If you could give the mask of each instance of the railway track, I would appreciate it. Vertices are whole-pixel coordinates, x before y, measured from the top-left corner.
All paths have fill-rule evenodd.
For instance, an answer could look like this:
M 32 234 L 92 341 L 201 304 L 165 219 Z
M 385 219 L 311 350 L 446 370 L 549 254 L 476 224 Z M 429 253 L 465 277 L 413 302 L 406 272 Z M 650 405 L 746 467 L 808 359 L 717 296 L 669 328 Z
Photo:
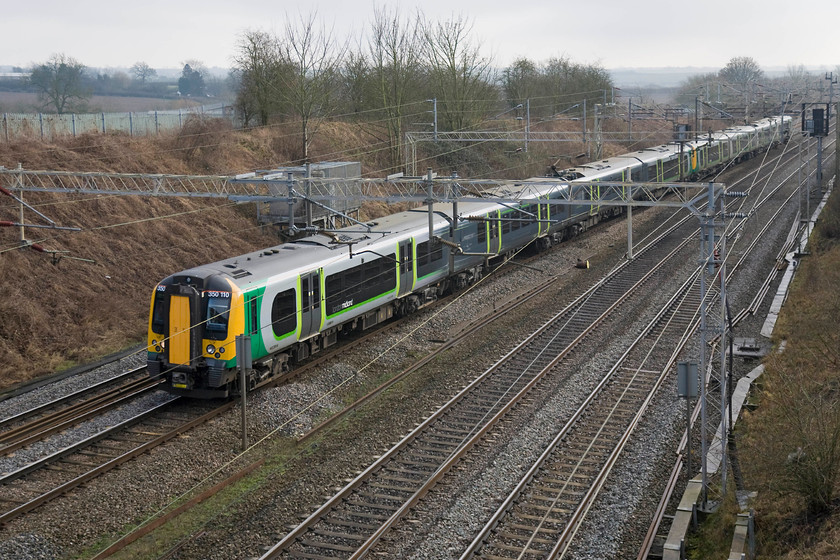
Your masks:
M 194 421 L 189 413 L 185 414 L 186 420 L 178 422 L 178 407 L 190 399 L 173 399 L 107 429 L 0 476 L 0 525 L 20 516 L 125 462 L 229 409 L 237 400 L 212 409 L 198 421 Z M 161 379 L 144 376 L 144 366 L 1 420 L 0 428 L 7 427 L 0 435 L 0 455 L 9 454 L 97 416 L 157 389 Z M 365 344 L 372 337 L 397 327 L 396 322 L 347 340 L 334 351 L 310 360 L 282 376 L 268 381 L 258 388 L 281 385 L 322 365 L 344 350 Z M 519 295 L 499 310 L 509 310 L 535 296 L 529 293 Z M 467 337 L 465 332 L 459 338 L 441 347 L 442 351 Z M 381 387 L 357 404 L 364 402 L 387 387 Z M 163 424 L 173 424 L 168 432 L 160 428 Z M 426 309 L 432 309 L 443 301 L 430 304 Z M 120 443 L 115 445 L 112 440 L 115 436 Z M 62 471 L 66 476 L 54 474 Z M 150 428 L 143 427 L 150 421 Z M 49 470 L 49 475 L 40 474 Z
M 160 382 L 160 378 L 149 378 L 144 367 L 139 367 L 92 386 L 32 408 L 16 415 L 8 417 L 0 421 L 0 455 L 6 455 L 103 413 L 157 388 Z
M 296 373 L 300 373 L 302 372 L 298 372 Z M 0 520 L 2 520 L 1 518 Z
M 493 416 L 492 421 L 482 425 L 473 417 L 456 415 L 447 409 L 438 412 L 314 513 L 270 550 L 263 558 L 332 556 L 358 558 L 368 553 L 379 539 L 391 529 L 405 513 L 425 495 L 466 452 L 513 404 L 512 399 L 502 406 L 502 395 L 525 396 L 534 383 L 517 375 L 514 380 L 511 376 L 487 393 L 491 396 L 470 400 L 467 407 L 484 418 Z M 616 366 L 610 377 L 616 380 L 608 386 L 622 387 L 619 400 L 610 400 L 608 390 L 595 401 L 615 402 L 610 417 L 625 429 L 595 430 L 618 440 L 613 452 L 605 453 L 610 444 L 590 440 L 585 448 L 598 450 L 592 457 L 605 460 L 606 469 L 593 469 L 593 480 L 584 502 L 573 511 L 555 554 L 561 554 L 576 530 L 628 438 L 630 433 L 664 377 L 677 352 L 673 338 L 667 352 L 660 351 L 659 361 L 648 369 L 629 353 L 623 359 L 624 367 Z M 699 297 L 685 299 L 687 287 L 683 287 L 683 297 L 674 301 L 669 322 L 660 317 L 636 343 L 637 353 L 650 354 L 644 343 L 662 336 L 663 321 L 683 345 L 688 332 L 695 330 Z M 597 302 L 591 310 L 575 310 L 568 315 L 561 326 L 556 323 L 548 330 L 585 332 L 597 314 Z M 546 371 L 563 356 L 555 351 L 524 354 L 529 364 L 544 366 Z M 457 418 L 454 424 L 438 428 L 428 422 L 443 417 Z M 414 452 L 405 441 L 415 439 L 421 442 Z M 614 292 L 604 299 L 618 301 L 623 297 Z M 599 417 L 600 413 L 589 410 L 589 414 L 580 413 L 581 417 Z M 626 407 L 628 400 L 640 401 L 639 406 Z M 461 442 L 468 436 L 478 436 L 470 443 Z M 567 351 L 577 343 L 565 341 Z M 640 254 L 634 262 L 640 264 L 645 261 Z M 515 523 L 520 531 L 527 523 Z M 416 487 L 417 479 L 427 483 Z M 425 465 L 424 471 L 412 465 Z M 528 369 L 519 366 L 519 374 Z M 583 457 L 581 466 L 590 460 Z
M 86 482 L 223 413 L 236 404 L 234 400 L 220 407 L 215 403 L 193 402 L 187 406 L 179 399 L 174 398 L 166 402 L 30 464 L 0 477 L 0 524 L 6 523 L 71 490 Z
M 555 366 L 591 332 L 631 298 L 643 299 L 653 284 L 662 281 L 666 252 L 670 259 L 679 259 L 690 240 L 678 233 L 663 236 L 655 248 L 640 254 L 636 260 L 624 263 L 600 284 L 579 298 L 466 388 L 321 507 L 268 552 L 263 558 L 289 557 L 361 557 L 462 458 L 534 387 L 555 370 Z M 679 231 L 692 229 L 684 221 L 672 229 Z
M 669 530 L 671 518 L 666 513 L 673 510 L 676 505 L 670 503 L 675 493 L 680 487 L 680 475 L 684 468 L 687 439 L 685 431 L 676 449 L 677 456 L 647 531 L 640 543 L 637 559 L 660 558 L 662 545 Z M 776 254 L 774 262 L 752 299 L 744 308 L 733 314 L 731 319 L 733 328 L 757 312 L 766 297 L 773 282 L 787 264 L 785 260 L 786 254 L 794 250 L 797 240 L 792 236 L 783 243 Z M 798 190 L 792 190 L 772 213 L 760 230 L 740 252 L 732 264 L 727 263 L 727 281 L 730 281 L 749 256 L 764 239 L 765 235 L 780 216 L 785 205 L 791 203 L 799 194 Z M 754 207 L 753 212 L 772 200 L 774 196 L 787 184 L 794 180 L 798 173 L 798 169 L 794 169 L 778 181 L 777 185 L 767 193 Z M 700 415 L 700 403 L 698 400 L 691 414 L 690 420 L 692 425 Z M 797 156 L 790 154 L 787 161 L 782 163 L 792 163 Z M 766 167 L 770 167 L 774 162 L 769 162 L 755 172 L 759 173 Z M 741 182 L 749 179 L 752 174 L 739 180 Z M 759 183 L 765 179 L 757 180 L 753 183 Z M 809 174 L 816 175 L 816 169 Z
M 698 325 L 699 269 L 677 292 L 603 378 L 505 500 L 460 558 L 464 560 L 472 558 L 557 558 L 562 557 L 651 400 L 669 372 L 678 353 Z

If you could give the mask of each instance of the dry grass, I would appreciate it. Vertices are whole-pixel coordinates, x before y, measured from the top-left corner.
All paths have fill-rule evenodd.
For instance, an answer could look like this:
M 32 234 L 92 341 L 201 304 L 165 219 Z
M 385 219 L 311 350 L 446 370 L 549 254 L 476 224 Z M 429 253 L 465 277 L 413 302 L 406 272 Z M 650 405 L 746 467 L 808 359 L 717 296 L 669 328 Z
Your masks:
M 840 397 L 840 333 L 837 328 L 837 318 L 840 313 L 840 245 L 835 226 L 840 215 L 836 192 L 818 224 L 813 255 L 803 260 L 774 335 L 776 341 L 787 340 L 785 353 L 771 356 L 766 362 L 767 370 L 761 381 L 760 405 L 754 412 L 745 414 L 744 434 L 741 438 L 742 460 L 748 488 L 759 491 L 755 505 L 761 558 L 840 558 Z M 802 450 L 802 458 L 791 461 L 788 454 Z

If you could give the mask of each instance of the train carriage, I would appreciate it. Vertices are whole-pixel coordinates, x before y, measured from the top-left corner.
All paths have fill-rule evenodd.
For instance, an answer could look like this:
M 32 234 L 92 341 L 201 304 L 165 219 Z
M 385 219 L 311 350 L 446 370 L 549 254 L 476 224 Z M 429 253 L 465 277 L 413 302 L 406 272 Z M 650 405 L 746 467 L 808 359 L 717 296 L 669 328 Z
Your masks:
M 788 138 L 790 117 L 763 120 L 745 127 L 734 127 L 688 143 L 657 146 L 558 172 L 552 176 L 505 184 L 485 193 L 490 198 L 519 198 L 522 204 L 507 204 L 478 199 L 459 202 L 457 220 L 451 204 L 436 204 L 430 221 L 428 209 L 409 210 L 377 219 L 365 233 L 358 226 L 317 234 L 284 244 L 179 272 L 159 282 L 152 295 L 148 329 L 148 374 L 163 375 L 169 392 L 205 398 L 224 397 L 239 391 L 236 364 L 235 339 L 239 334 L 250 338 L 254 367 L 247 380 L 251 387 L 288 369 L 291 365 L 336 343 L 342 332 L 366 329 L 396 315 L 408 314 L 449 291 L 461 289 L 478 280 L 487 270 L 493 258 L 507 255 L 534 241 L 541 250 L 624 210 L 618 206 L 594 206 L 585 202 L 601 198 L 600 182 L 669 182 L 715 171 L 729 162 Z M 560 198 L 582 204 L 549 204 L 550 200 Z

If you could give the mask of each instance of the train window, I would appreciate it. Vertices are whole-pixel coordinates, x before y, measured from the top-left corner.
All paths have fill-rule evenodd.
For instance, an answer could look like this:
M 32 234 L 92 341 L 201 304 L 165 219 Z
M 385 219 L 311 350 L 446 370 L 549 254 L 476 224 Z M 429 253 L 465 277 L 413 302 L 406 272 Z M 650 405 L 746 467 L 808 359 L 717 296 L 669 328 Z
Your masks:
M 411 252 L 411 246 L 410 242 L 405 242 L 400 244 L 399 248 L 400 252 L 400 256 L 399 263 L 400 274 L 407 274 L 411 272 L 411 263 L 412 259 Z
M 331 314 L 341 310 L 340 304 L 342 300 L 342 284 L 343 278 L 342 273 L 327 276 L 325 284 L 325 296 L 327 308 L 327 313 Z
M 671 180 L 679 176 L 679 158 L 676 158 L 669 161 L 664 162 L 663 167 L 663 175 L 662 180 L 666 181 Z
M 166 304 L 163 294 L 156 294 L 154 301 L 152 317 L 152 331 L 158 334 L 164 334 L 165 330 Z
M 206 318 L 207 317 L 205 330 L 207 338 L 221 340 L 227 338 L 227 333 L 230 305 L 230 297 L 208 297 Z
M 258 297 L 259 296 L 255 295 L 250 298 L 249 302 L 250 314 L 250 334 L 256 334 L 259 332 L 258 317 Z
M 326 280 L 326 296 L 327 314 L 335 314 L 354 305 L 367 301 L 395 289 L 396 285 L 396 257 L 393 253 L 384 258 L 376 259 L 347 270 L 328 276 Z
M 521 207 L 521 211 L 517 212 L 516 213 L 519 220 L 513 224 L 513 229 L 518 229 L 522 228 L 527 227 L 532 224 L 533 219 L 531 215 L 536 213 L 536 209 L 535 205 L 526 205 Z
M 363 276 L 363 266 L 357 266 L 344 272 L 343 290 L 345 298 L 355 298 L 360 292 L 362 288 Z
M 443 259 L 443 246 L 439 239 L 433 238 L 434 239 L 419 244 L 417 248 L 417 267 L 418 277 L 422 277 L 439 269 L 440 267 L 438 263 Z
M 442 245 L 439 239 L 435 238 L 431 240 L 420 243 L 417 248 L 417 256 L 418 266 L 424 266 L 432 263 L 442 258 Z
M 477 224 L 477 240 L 478 244 L 483 246 L 486 242 L 487 238 L 487 221 L 478 221 Z
M 272 303 L 271 314 L 272 329 L 275 337 L 280 337 L 288 334 L 295 330 L 297 326 L 296 307 L 296 296 L 294 288 L 279 293 L 275 296 Z
M 310 310 L 310 300 L 309 277 L 302 277 L 301 282 L 302 300 L 301 307 L 303 312 L 306 312 Z
M 391 253 L 384 258 L 377 259 L 366 264 L 365 277 L 365 282 L 361 292 L 362 301 L 366 301 L 396 289 L 396 279 L 395 254 Z

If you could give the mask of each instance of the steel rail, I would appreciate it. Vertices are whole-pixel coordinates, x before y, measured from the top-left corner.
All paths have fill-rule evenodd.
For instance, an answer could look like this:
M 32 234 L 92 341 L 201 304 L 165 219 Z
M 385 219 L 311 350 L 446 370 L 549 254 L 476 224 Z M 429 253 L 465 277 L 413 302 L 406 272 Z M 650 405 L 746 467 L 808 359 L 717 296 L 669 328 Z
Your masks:
M 231 401 L 189 422 L 180 425 L 174 429 L 151 440 L 104 463 L 73 479 L 62 484 L 19 506 L 0 515 L 0 526 L 32 510 L 45 503 L 62 495 L 84 483 L 128 461 L 133 459 L 199 425 L 225 412 L 237 404 L 237 401 Z M 20 473 L 29 468 L 25 468 L 13 473 L 17 479 L 27 473 Z M 146 412 L 133 419 L 135 423 L 151 413 Z M 102 434 L 97 434 L 93 439 L 103 439 Z M 10 476 L 0 478 L 0 482 L 5 482 Z M 159 406 L 161 408 L 179 399 L 174 400 Z M 60 454 L 72 453 L 64 449 Z
M 688 432 L 684 431 L 677 449 L 677 455 L 671 476 L 664 490 L 645 537 L 640 547 L 636 560 L 644 560 L 648 558 L 658 535 L 677 482 L 679 472 L 682 468 L 684 455 L 687 444 Z M 795 233 L 785 241 L 776 256 L 776 267 L 773 267 L 749 305 L 733 317 L 733 324 L 737 325 L 742 320 L 749 314 L 754 314 L 769 290 L 770 285 L 778 273 L 778 265 L 784 261 L 784 256 L 795 243 Z M 759 202 L 754 208 L 759 208 L 786 183 L 793 178 L 795 170 L 782 179 L 772 193 Z M 692 426 L 700 414 L 700 405 L 699 400 L 695 405 L 690 416 Z M 768 226 L 764 226 L 761 230 L 755 241 L 750 244 L 750 248 L 755 247 L 762 234 L 766 233 Z M 792 195 L 785 199 L 785 203 L 789 202 L 792 197 L 799 191 L 795 190 Z M 728 269 L 728 278 L 731 277 L 734 267 Z M 785 163 L 792 163 L 793 157 Z M 780 209 L 772 217 L 778 216 Z M 767 220 L 768 225 L 774 220 Z M 760 172 L 763 167 L 755 171 Z M 745 250 L 744 255 L 750 252 Z
M 159 378 L 143 378 L 131 382 L 105 394 L 99 395 L 79 404 L 38 419 L 3 434 L 0 439 L 5 444 L 0 447 L 0 454 L 8 454 L 89 419 L 99 415 L 137 397 L 156 389 L 163 380 Z
M 550 329 L 552 333 L 556 332 L 558 321 L 565 321 L 570 312 L 577 312 L 581 304 L 596 291 L 605 286 L 606 282 L 601 282 L 578 298 L 500 360 L 492 367 L 460 392 L 434 414 L 404 438 L 385 455 L 379 458 L 363 472 L 355 478 L 268 551 L 263 558 L 273 558 L 304 535 L 310 527 L 323 518 L 338 504 L 348 499 L 354 491 L 358 487 L 373 473 L 378 471 L 395 455 L 421 434 L 438 419 L 447 413 L 454 404 L 460 401 L 476 387 L 533 340 Z M 396 513 L 382 523 L 368 541 L 356 550 L 353 557 L 364 555 L 398 518 L 423 496 L 445 470 L 449 469 L 478 438 L 471 438 L 471 443 L 462 445 L 442 466 L 438 465 L 432 479 L 432 484 L 420 486 L 407 501 L 403 501 Z M 565 351 L 542 370 L 543 373 L 549 370 L 580 341 L 580 336 L 570 343 Z M 619 298 L 614 298 L 608 311 L 602 313 L 601 320 L 620 304 Z M 646 279 L 651 278 L 655 271 L 655 267 L 645 267 L 642 277 Z M 639 261 L 629 261 L 616 268 L 612 275 L 616 275 L 631 263 L 635 264 Z M 584 332 L 590 332 L 594 325 L 590 321 Z M 678 245 L 683 248 L 689 241 L 684 239 Z M 637 279 L 636 287 L 642 285 L 642 280 Z M 495 421 L 502 417 L 501 413 L 494 416 Z M 478 430 L 483 434 L 490 426 Z M 512 401 L 505 407 L 506 411 L 512 405 Z M 527 390 L 518 393 L 523 396 Z M 677 253 L 678 249 L 673 249 L 673 254 Z
M 688 336 L 699 328 L 699 319 L 696 319 L 690 331 L 685 333 L 667 361 L 662 368 L 657 379 L 615 448 L 608 459 L 605 467 L 600 472 L 595 482 L 590 488 L 581 504 L 575 512 L 572 519 L 561 535 L 559 541 L 548 557 L 551 560 L 562 558 L 581 525 L 583 520 L 605 484 L 608 477 L 650 404 L 671 370 L 677 357 L 689 340 Z M 702 271 L 698 269 L 689 281 L 693 281 L 693 286 L 686 286 L 683 294 L 679 293 L 666 305 L 670 306 L 677 299 L 683 299 L 675 306 L 674 315 L 678 313 L 686 295 L 691 288 L 696 286 Z M 662 317 L 657 317 L 651 324 L 648 330 L 639 340 L 651 333 L 655 324 Z M 654 344 L 658 344 L 658 338 Z
M 23 421 L 30 417 L 41 413 L 49 409 L 63 404 L 77 398 L 83 398 L 84 396 L 116 382 L 124 379 L 145 369 L 145 366 L 140 366 L 111 378 L 58 398 L 19 413 L 0 420 L 0 430 L 12 423 Z M 5 437 L 5 432 L 1 437 Z
M 580 419 L 584 417 L 599 396 L 621 368 L 629 355 L 644 339 L 666 314 L 669 306 L 685 294 L 696 279 L 694 273 L 690 279 L 683 283 L 671 299 L 633 342 L 577 409 L 540 456 L 492 516 L 462 555 L 460 560 L 465 560 L 474 556 L 490 535 L 528 487 L 561 443 L 573 429 L 579 426 Z M 621 441 L 626 441 L 641 416 L 638 412 L 634 420 L 626 431 Z M 661 383 L 666 374 L 661 373 L 654 389 Z M 611 455 L 613 464 L 619 453 L 614 450 Z M 594 486 L 590 486 L 589 492 L 593 499 L 597 492 L 592 493 Z M 644 403 L 650 402 L 650 394 Z
M 120 431 L 146 419 L 163 410 L 179 399 L 175 398 L 134 416 L 89 437 L 64 448 L 14 471 L 3 474 L 0 478 L 0 485 L 4 485 L 37 471 L 50 464 L 58 461 L 101 440 L 113 435 Z

